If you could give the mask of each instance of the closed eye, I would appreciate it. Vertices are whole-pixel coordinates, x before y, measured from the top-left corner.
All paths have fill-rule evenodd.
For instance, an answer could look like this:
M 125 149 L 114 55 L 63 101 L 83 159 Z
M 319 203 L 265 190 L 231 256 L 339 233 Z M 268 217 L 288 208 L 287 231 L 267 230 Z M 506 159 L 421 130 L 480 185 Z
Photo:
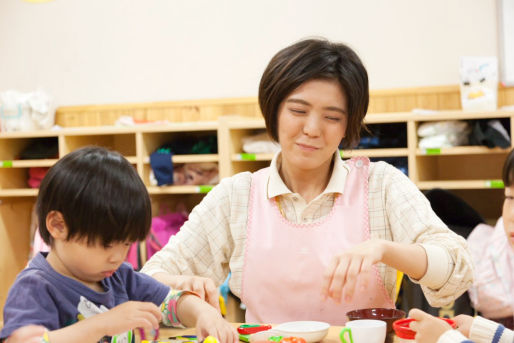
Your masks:
M 295 114 L 305 114 L 306 112 L 305 110 L 299 109 L 290 109 L 291 112 Z

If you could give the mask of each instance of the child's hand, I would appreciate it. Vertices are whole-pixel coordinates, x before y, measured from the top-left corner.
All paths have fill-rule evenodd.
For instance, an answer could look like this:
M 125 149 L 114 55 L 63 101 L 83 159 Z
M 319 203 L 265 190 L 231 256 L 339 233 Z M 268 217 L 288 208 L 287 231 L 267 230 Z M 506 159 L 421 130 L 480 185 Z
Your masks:
M 148 302 L 129 301 L 115 307 L 108 311 L 92 317 L 91 319 L 97 319 L 104 325 L 105 329 L 104 335 L 112 336 L 126 332 L 136 328 L 142 328 L 146 330 L 157 329 L 162 316 L 159 308 L 155 304 Z
M 211 336 L 216 337 L 219 343 L 237 343 L 239 339 L 236 329 L 223 318 L 218 311 L 211 307 L 212 310 L 203 311 L 198 317 L 196 324 L 196 329 L 199 343 L 206 337 Z
M 457 330 L 458 330 L 465 336 L 469 338 L 470 329 L 474 318 L 470 316 L 461 314 L 453 318 L 457 325 Z
M 445 332 L 452 329 L 450 325 L 444 321 L 433 316 L 420 310 L 416 309 L 412 309 L 409 313 L 409 317 L 417 320 L 410 323 L 410 328 L 414 331 L 416 331 L 416 336 L 415 338 L 417 343 L 436 343 L 441 335 Z
M 46 329 L 42 326 L 31 325 L 27 325 L 20 328 L 14 331 L 8 338 L 5 343 L 41 343 L 42 341 L 43 335 Z

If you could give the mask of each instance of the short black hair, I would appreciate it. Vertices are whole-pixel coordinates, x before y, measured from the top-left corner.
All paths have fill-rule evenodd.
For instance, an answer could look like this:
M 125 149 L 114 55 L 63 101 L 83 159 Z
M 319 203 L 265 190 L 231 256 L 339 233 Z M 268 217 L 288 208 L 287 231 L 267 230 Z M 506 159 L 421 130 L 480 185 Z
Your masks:
M 41 183 L 36 205 L 41 237 L 47 245 L 52 245 L 52 238 L 46 226 L 46 218 L 49 212 L 58 211 L 62 214 L 68 230 L 67 240 L 75 239 L 86 239 L 89 245 L 100 243 L 105 246 L 114 242 L 133 242 L 145 239 L 151 226 L 151 205 L 148 193 L 144 184 L 133 166 L 120 154 L 101 147 L 89 146 L 74 151 L 66 155 L 55 164 L 47 173 Z
M 342 142 L 342 148 L 350 148 L 358 144 L 361 131 L 364 127 L 363 120 L 368 110 L 369 100 L 368 74 L 358 55 L 346 44 L 331 42 L 325 39 L 305 39 L 285 48 L 277 53 L 271 60 L 263 73 L 260 84 L 258 98 L 261 111 L 264 117 L 268 133 L 274 140 L 278 142 L 278 112 L 280 105 L 288 95 L 304 83 L 311 80 L 320 79 L 336 80 L 341 86 L 348 103 L 348 124 L 345 137 Z
M 512 149 L 507 156 L 503 166 L 502 177 L 505 187 L 509 187 L 513 185 L 514 175 L 514 149 Z

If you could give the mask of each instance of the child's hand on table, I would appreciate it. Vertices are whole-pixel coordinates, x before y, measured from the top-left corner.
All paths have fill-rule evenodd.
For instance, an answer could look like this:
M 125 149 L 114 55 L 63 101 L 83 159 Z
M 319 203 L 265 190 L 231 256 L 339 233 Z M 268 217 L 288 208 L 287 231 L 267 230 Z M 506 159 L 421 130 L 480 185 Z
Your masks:
M 112 336 L 132 330 L 136 328 L 141 328 L 149 331 L 153 329 L 158 329 L 162 316 L 159 308 L 154 304 L 150 302 L 129 301 L 115 307 L 108 311 L 91 317 L 91 319 L 99 320 L 105 328 L 105 332 L 101 332 L 104 335 Z
M 237 343 L 239 340 L 237 332 L 235 328 L 223 318 L 219 312 L 212 307 L 212 311 L 205 311 L 201 313 L 198 317 L 196 324 L 196 329 L 199 343 L 208 336 L 216 337 L 219 343 Z
M 32 325 L 28 325 L 20 328 L 14 331 L 9 337 L 6 341 L 6 343 L 41 343 L 44 333 L 46 329 L 42 326 Z
M 409 313 L 409 317 L 417 320 L 410 323 L 410 329 L 417 332 L 415 338 L 417 343 L 436 343 L 441 335 L 445 332 L 452 329 L 450 325 L 446 322 L 429 314 L 422 311 L 418 309 L 412 309 Z

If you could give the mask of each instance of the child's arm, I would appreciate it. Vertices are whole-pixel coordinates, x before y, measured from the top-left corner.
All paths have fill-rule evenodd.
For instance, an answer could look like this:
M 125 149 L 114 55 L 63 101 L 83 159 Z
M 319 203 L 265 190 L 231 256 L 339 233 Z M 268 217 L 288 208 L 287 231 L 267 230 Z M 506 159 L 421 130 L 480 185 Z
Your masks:
M 239 340 L 235 329 L 222 317 L 219 311 L 201 299 L 196 294 L 186 291 L 184 292 L 171 290 L 161 306 L 163 317 L 163 324 L 169 326 L 178 326 L 182 324 L 189 327 L 196 327 L 198 342 L 209 335 L 216 337 L 220 343 L 235 343 Z
M 149 330 L 158 328 L 161 315 L 159 308 L 154 303 L 144 302 L 130 301 L 119 305 L 104 313 L 98 314 L 69 326 L 48 333 L 49 343 L 66 343 L 76 341 L 79 336 L 81 343 L 95 343 L 105 336 L 112 336 L 126 332 L 138 327 Z
M 44 334 L 46 330 L 43 326 L 32 325 L 28 325 L 20 328 L 14 331 L 4 343 L 41 343 Z
M 514 343 L 514 332 L 495 322 L 491 320 L 486 319 L 478 316 L 473 318 L 469 331 L 469 335 L 470 339 L 477 343 L 488 343 L 492 342 L 505 343 Z M 460 324 L 460 319 L 458 315 L 455 319 L 459 326 Z

